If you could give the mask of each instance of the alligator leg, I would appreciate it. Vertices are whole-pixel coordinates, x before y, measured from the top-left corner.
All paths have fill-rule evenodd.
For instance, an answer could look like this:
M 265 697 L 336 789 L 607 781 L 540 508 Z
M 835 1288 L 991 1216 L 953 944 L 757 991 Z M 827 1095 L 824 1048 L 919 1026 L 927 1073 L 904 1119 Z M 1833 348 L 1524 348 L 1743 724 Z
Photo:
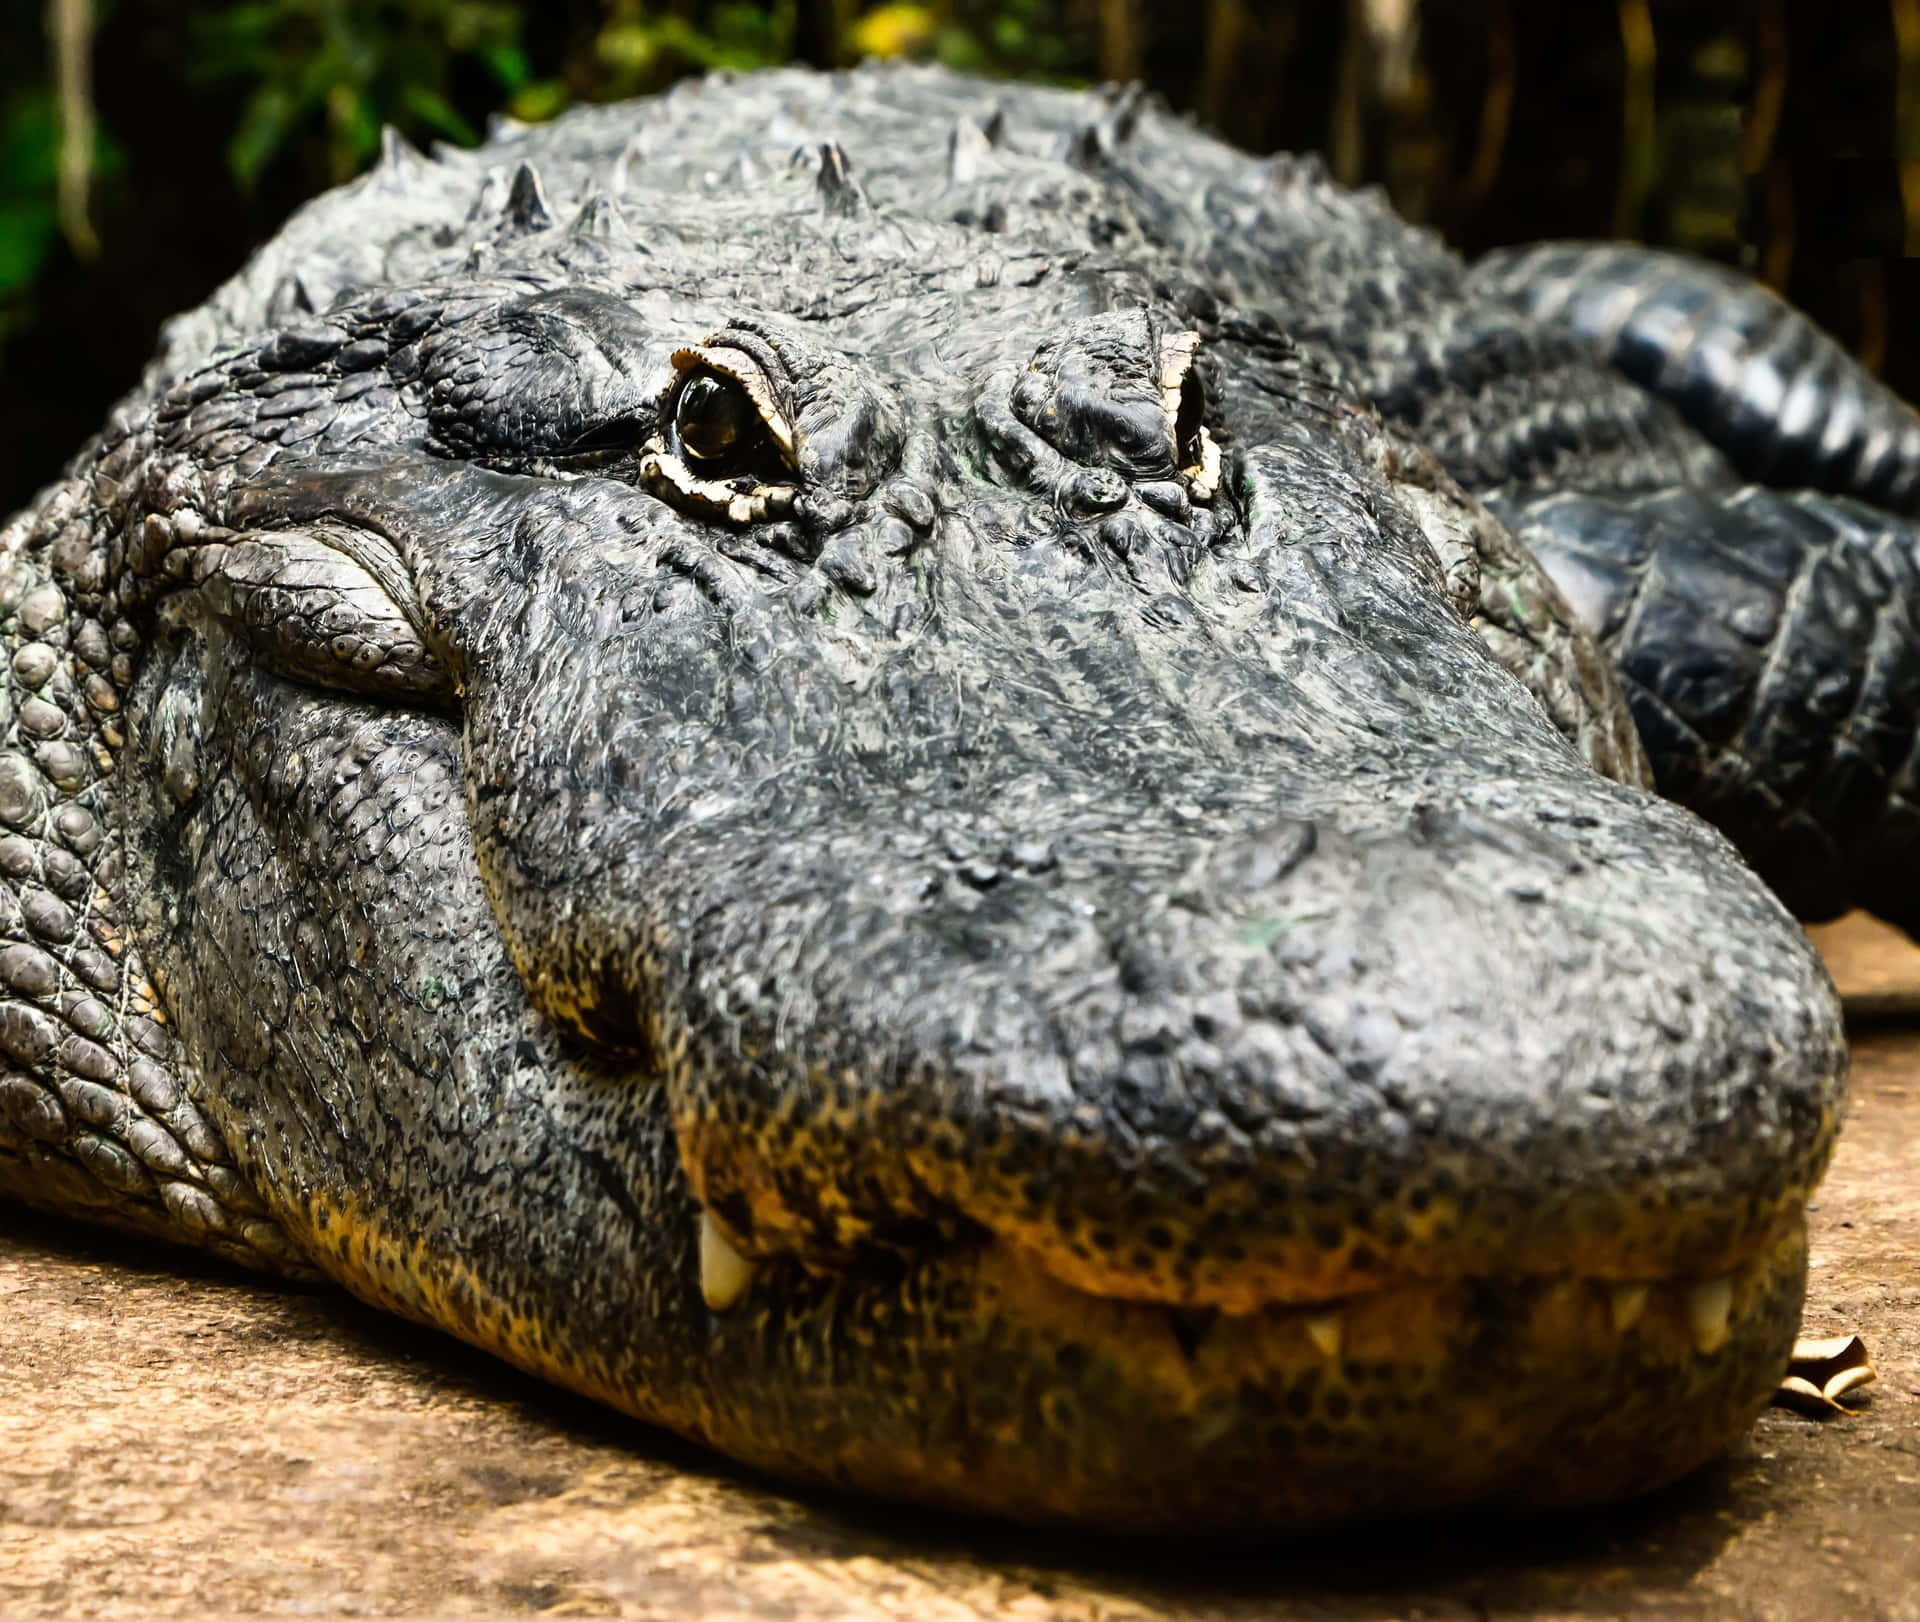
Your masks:
M 1920 415 L 1862 367 L 1810 319 L 1763 286 L 1728 267 L 1630 244 L 1550 243 L 1493 253 L 1471 268 L 1470 283 L 1526 309 L 1538 322 L 1593 340 L 1613 367 L 1673 405 L 1749 479 L 1778 488 L 1808 488 L 1855 496 L 1895 511 L 1920 517 Z
M 1491 495 L 1487 500 L 1539 559 L 1617 664 L 1659 788 L 1719 826 L 1798 915 L 1817 920 L 1860 905 L 1920 935 L 1920 526 L 1857 500 L 1813 491 L 1782 492 L 1751 486 L 1736 490 L 1681 488 L 1634 494 Z
M 121 837 L 111 803 L 119 730 L 120 626 L 106 624 L 97 587 L 99 556 L 89 538 L 100 518 L 76 481 L 49 489 L 37 506 L 0 530 L 0 771 L 0 1187 L 25 1204 L 208 1249 L 234 1260 L 283 1272 L 306 1272 L 280 1228 L 235 1169 L 228 1146 L 195 1101 L 193 1079 L 128 930 Z M 192 749 L 184 736 L 175 754 L 191 770 Z

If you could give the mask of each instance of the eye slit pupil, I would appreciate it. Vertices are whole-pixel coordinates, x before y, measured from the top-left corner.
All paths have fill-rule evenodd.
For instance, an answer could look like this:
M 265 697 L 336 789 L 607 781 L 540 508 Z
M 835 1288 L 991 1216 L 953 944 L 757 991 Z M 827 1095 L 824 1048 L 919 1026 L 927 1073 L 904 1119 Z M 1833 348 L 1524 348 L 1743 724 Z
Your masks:
M 1176 447 L 1181 468 L 1198 466 L 1202 458 L 1201 436 L 1206 414 L 1205 391 L 1197 375 L 1190 371 L 1182 381 L 1175 425 Z
M 740 386 L 707 372 L 692 376 L 681 389 L 674 408 L 674 430 L 681 450 L 688 461 L 700 464 L 724 463 L 750 442 L 758 418 L 752 402 Z

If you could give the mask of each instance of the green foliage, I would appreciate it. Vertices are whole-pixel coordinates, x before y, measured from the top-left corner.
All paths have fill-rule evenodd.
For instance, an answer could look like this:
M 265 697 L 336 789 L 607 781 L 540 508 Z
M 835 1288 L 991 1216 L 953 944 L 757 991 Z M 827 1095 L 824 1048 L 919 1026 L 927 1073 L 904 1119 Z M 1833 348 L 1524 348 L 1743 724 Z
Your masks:
M 632 0 L 611 0 L 605 22 L 594 39 L 592 99 L 605 100 L 641 93 L 690 70 L 729 69 L 743 71 L 787 60 L 792 56 L 797 18 L 793 0 L 776 0 L 770 5 L 727 3 L 706 7 L 704 20 Z
M 866 46 L 874 54 L 930 54 L 951 68 L 1010 76 L 1073 80 L 1085 77 L 1089 69 L 1086 41 L 1076 39 L 1058 5 L 1046 0 L 1005 0 L 997 5 L 938 7 L 895 7 L 891 10 L 920 10 L 936 14 L 928 48 L 913 52 L 891 53 Z
M 0 105 L 0 300 L 16 297 L 33 282 L 59 234 L 55 190 L 57 143 L 56 115 L 51 91 L 31 88 L 13 91 Z
M 330 175 L 343 181 L 364 166 L 378 149 L 381 126 L 390 122 L 414 138 L 442 137 L 470 145 L 478 136 L 448 94 L 454 64 L 469 58 L 488 73 L 506 102 L 525 101 L 542 111 L 557 110 L 550 92 L 535 82 L 520 42 L 524 7 L 481 0 L 257 0 L 253 3 L 206 8 L 195 21 L 192 75 L 213 81 L 241 81 L 249 86 L 228 153 L 235 180 L 250 188 L 291 143 L 323 130 Z
M 250 85 L 228 155 L 235 179 L 247 188 L 291 145 L 323 129 L 331 179 L 345 179 L 373 158 L 382 124 L 393 123 L 414 138 L 436 136 L 471 144 L 477 134 L 455 105 L 448 84 L 459 62 L 475 63 L 489 75 L 503 109 L 528 122 L 551 118 L 576 99 L 611 100 L 655 89 L 689 71 L 748 70 L 791 59 L 799 26 L 799 0 L 666 5 L 644 0 L 603 0 L 590 48 L 568 60 L 562 76 L 535 77 L 522 40 L 539 15 L 533 7 L 492 0 L 255 0 L 245 4 L 206 7 L 194 24 L 194 76 Z M 911 4 L 885 0 L 846 20 L 839 55 L 930 56 L 959 67 L 1062 77 L 1084 67 L 1067 41 L 1057 0 L 1002 0 L 997 4 Z
M 791 59 L 810 15 L 835 19 L 826 48 L 841 61 L 868 55 L 917 57 L 995 73 L 1070 78 L 1089 72 L 1086 40 L 1075 43 L 1068 0 L 868 0 L 758 0 L 263 0 L 192 0 L 183 6 L 93 0 L 97 24 L 148 30 L 154 105 L 190 86 L 232 86 L 237 104 L 226 159 L 233 184 L 250 193 L 279 164 L 307 185 L 346 180 L 372 161 L 387 123 L 421 144 L 436 137 L 471 145 L 482 115 L 497 108 L 529 122 L 553 117 L 576 101 L 612 100 L 657 89 L 689 71 L 747 70 Z M 56 189 L 58 118 L 38 3 L 0 0 L 0 338 L 18 319 L 59 238 Z M 96 109 L 103 130 L 142 114 L 108 102 Z M 93 173 L 112 174 L 115 154 L 102 135 Z
M 750 4 L 732 0 L 703 5 L 664 5 L 642 0 L 604 0 L 602 24 L 594 38 L 591 64 L 569 77 L 583 100 L 611 100 L 655 89 L 686 72 L 719 69 L 745 71 L 791 59 L 800 23 L 797 0 Z M 1085 48 L 1075 45 L 1059 0 L 1001 0 L 993 5 L 951 0 L 933 5 L 881 0 L 847 16 L 834 55 L 845 61 L 870 56 L 941 60 L 952 67 L 1010 75 L 1069 78 L 1086 72 Z
M 50 259 L 60 236 L 57 196 L 58 112 L 52 91 L 30 83 L 0 92 L 0 339 L 30 318 L 32 289 Z M 94 171 L 110 175 L 119 168 L 119 153 L 102 137 L 95 142 Z

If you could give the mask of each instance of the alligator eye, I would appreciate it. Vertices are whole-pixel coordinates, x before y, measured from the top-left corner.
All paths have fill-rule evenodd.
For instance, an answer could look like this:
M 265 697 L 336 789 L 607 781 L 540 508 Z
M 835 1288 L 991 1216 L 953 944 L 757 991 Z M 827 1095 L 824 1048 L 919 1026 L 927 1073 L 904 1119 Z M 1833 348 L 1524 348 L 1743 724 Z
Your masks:
M 765 434 L 754 402 L 736 381 L 701 371 L 690 375 L 677 394 L 673 418 L 674 446 L 690 465 L 706 476 L 726 477 L 729 464 L 737 462 L 757 437 L 764 441 Z
M 715 343 L 676 352 L 672 359 L 678 375 L 661 401 L 662 436 L 643 453 L 640 470 L 643 481 L 658 494 L 682 508 L 744 524 L 790 511 L 798 493 L 796 441 L 765 368 L 755 357 L 734 346 Z

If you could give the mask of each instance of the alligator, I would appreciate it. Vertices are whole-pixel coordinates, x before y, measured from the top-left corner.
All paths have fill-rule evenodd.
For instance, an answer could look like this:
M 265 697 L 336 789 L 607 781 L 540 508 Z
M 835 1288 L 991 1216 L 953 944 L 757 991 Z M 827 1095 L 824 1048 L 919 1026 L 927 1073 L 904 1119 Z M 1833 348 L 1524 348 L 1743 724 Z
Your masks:
M 368 175 L 309 204 L 204 306 L 171 322 L 145 378 L 57 481 L 0 533 L 7 680 L 0 768 L 0 1191 L 33 1209 L 155 1235 L 285 1279 L 321 1279 L 777 1477 L 1031 1522 L 1265 1537 L 1383 1516 L 1590 1504 L 1652 1489 L 1726 1450 L 1786 1367 L 1805 1291 L 1806 1207 L 1840 1128 L 1847 1062 L 1837 995 L 1797 920 L 1857 905 L 1914 924 L 1920 420 L 1797 312 L 1734 273 L 1632 246 L 1545 245 L 1469 263 L 1306 157 L 1248 158 L 1133 90 L 1020 88 L 921 67 L 722 76 L 426 156 L 391 134 Z

